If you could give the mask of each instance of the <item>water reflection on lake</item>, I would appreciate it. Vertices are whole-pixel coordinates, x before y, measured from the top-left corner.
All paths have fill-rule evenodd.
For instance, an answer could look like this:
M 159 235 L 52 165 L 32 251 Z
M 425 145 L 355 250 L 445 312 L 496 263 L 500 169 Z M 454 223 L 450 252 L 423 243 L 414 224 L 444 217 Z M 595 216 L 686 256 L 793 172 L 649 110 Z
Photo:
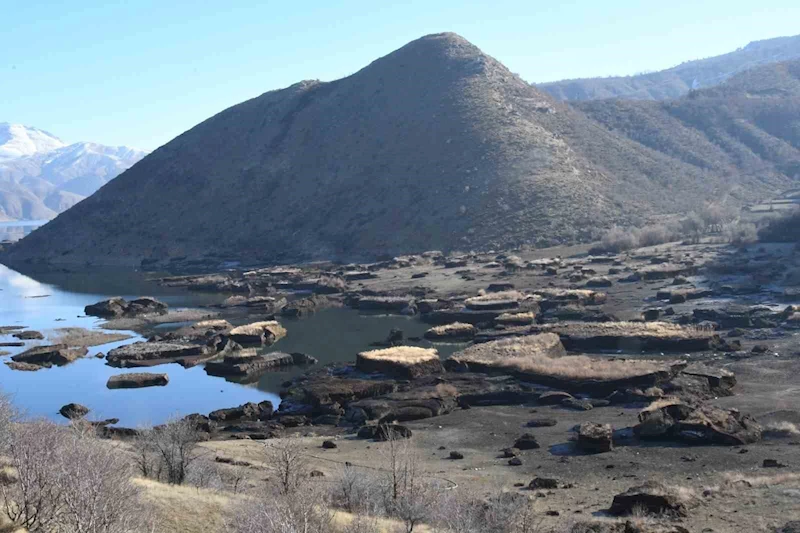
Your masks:
M 298 368 L 264 374 L 256 383 L 242 384 L 207 375 L 201 365 L 187 370 L 176 364 L 159 365 L 147 371 L 166 372 L 171 380 L 166 387 L 108 390 L 105 385 L 109 376 L 138 370 L 111 368 L 94 355 L 124 344 L 144 339 L 130 331 L 131 339 L 90 349 L 89 356 L 66 366 L 27 372 L 13 370 L 0 363 L 0 384 L 29 415 L 58 418 L 57 411 L 64 404 L 74 402 L 84 404 L 92 410 L 90 418 L 119 418 L 121 425 L 132 426 L 162 422 L 171 416 L 198 412 L 206 414 L 215 409 L 268 399 L 277 405 L 281 382 L 304 371 Z M 112 296 L 131 298 L 143 295 L 155 296 L 174 308 L 203 306 L 221 301 L 227 295 L 199 293 L 161 287 L 147 279 L 145 275 L 133 271 L 95 270 L 88 272 L 54 272 L 25 275 L 0 264 L 0 326 L 20 325 L 42 332 L 46 337 L 46 341 L 27 341 L 25 347 L 0 347 L 8 353 L 0 358 L 2 362 L 32 345 L 46 343 L 57 334 L 56 329 L 67 327 L 98 328 L 103 321 L 83 315 L 84 306 Z M 371 342 L 384 339 L 391 328 L 400 328 L 409 336 L 421 336 L 427 327 L 416 319 L 397 316 L 364 316 L 351 309 L 327 309 L 302 320 L 281 320 L 289 333 L 267 351 L 304 352 L 319 358 L 321 364 L 340 361 L 353 361 L 357 352 L 368 348 Z M 438 345 L 443 357 L 456 349 L 458 345 Z M 9 335 L 0 335 L 0 342 L 17 341 Z

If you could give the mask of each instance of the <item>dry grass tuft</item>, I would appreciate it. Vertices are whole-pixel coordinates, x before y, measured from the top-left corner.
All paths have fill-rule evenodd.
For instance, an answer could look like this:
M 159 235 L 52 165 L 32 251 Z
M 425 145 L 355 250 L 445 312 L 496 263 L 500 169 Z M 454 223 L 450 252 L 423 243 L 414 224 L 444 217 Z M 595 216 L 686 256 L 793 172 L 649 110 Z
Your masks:
M 143 489 L 143 498 L 152 507 L 159 530 L 177 533 L 220 533 L 227 531 L 225 523 L 231 520 L 230 512 L 243 497 L 224 492 L 217 492 L 195 487 L 164 484 L 150 479 L 135 478 L 134 483 Z

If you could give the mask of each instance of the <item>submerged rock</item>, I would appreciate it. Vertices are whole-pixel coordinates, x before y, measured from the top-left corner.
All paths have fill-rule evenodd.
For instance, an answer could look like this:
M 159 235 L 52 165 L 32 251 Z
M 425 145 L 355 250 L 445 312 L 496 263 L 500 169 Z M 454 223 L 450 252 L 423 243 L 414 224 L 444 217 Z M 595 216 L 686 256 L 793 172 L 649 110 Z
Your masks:
M 79 347 L 71 348 L 63 344 L 48 346 L 36 346 L 16 355 L 11 358 L 15 363 L 25 363 L 42 367 L 49 367 L 53 365 L 62 366 L 72 362 L 81 357 L 85 356 L 89 351 L 85 348 Z

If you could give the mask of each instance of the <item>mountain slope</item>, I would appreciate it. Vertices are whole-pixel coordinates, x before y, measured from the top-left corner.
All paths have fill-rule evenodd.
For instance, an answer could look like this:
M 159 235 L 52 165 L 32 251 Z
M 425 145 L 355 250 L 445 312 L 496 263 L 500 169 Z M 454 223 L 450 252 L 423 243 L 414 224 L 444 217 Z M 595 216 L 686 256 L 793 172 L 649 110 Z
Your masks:
M 18 124 L 0 123 L 0 162 L 31 155 L 40 152 L 52 150 L 66 146 L 61 140 L 51 134 L 35 128 L 28 127 Z
M 633 76 L 577 79 L 544 83 L 536 85 L 560 100 L 578 101 L 617 98 L 639 100 L 662 100 L 680 97 L 693 89 L 712 87 L 739 73 L 762 65 L 800 58 L 800 35 L 791 37 L 783 37 L 753 42 L 742 48 L 730 53 L 700 60 L 690 61 L 666 70 Z
M 800 60 L 763 66 L 740 74 L 717 87 L 699 91 L 689 97 L 667 102 L 616 100 L 580 102 L 574 105 L 610 130 L 644 146 L 661 151 L 674 159 L 697 167 L 709 174 L 737 176 L 739 180 L 758 177 L 777 186 L 782 175 L 800 179 Z
M 35 149 L 34 153 L 0 161 L 0 206 L 8 219 L 50 219 L 77 203 L 144 157 L 145 152 L 124 147 L 110 147 L 92 143 L 77 143 L 67 146 L 53 137 L 36 137 L 40 130 L 12 124 L 8 130 L 26 132 L 26 136 L 17 134 L 5 144 L 0 146 L 0 150 L 8 154 L 28 151 Z M 59 142 L 50 142 L 51 138 Z
M 585 240 L 612 223 L 635 223 L 652 214 L 689 209 L 735 186 L 744 197 L 785 186 L 790 179 L 777 172 L 740 176 L 712 172 L 616 133 L 568 105 L 555 102 L 456 34 L 437 34 L 414 41 L 347 78 L 327 83 L 308 81 L 265 94 L 221 112 L 163 146 L 98 191 L 7 251 L 6 261 L 34 259 L 54 262 L 134 265 L 173 258 L 262 261 L 374 258 L 381 255 L 437 249 L 503 248 L 525 243 L 544 244 Z

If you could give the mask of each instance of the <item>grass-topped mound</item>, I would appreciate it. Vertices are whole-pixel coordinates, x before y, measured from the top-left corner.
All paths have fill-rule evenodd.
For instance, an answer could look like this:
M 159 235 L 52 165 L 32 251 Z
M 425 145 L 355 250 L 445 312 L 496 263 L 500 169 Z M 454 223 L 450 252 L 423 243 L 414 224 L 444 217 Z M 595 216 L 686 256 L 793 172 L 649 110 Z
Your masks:
M 626 352 L 637 353 L 644 351 L 662 351 L 675 352 L 702 351 L 710 348 L 715 338 L 714 332 L 665 322 L 563 322 L 552 324 L 531 326 L 532 333 L 554 333 L 559 336 L 566 349 L 578 351 L 621 350 Z
M 437 350 L 425 348 L 406 346 L 398 346 L 389 348 L 362 352 L 358 354 L 356 367 L 363 372 L 371 373 L 376 372 L 396 377 L 407 378 L 414 378 L 443 371 L 442 365 Z
M 552 333 L 544 333 L 494 341 L 471 346 L 455 354 L 445 361 L 446 368 L 451 371 L 462 370 L 480 372 L 512 374 L 529 381 L 572 391 L 590 391 L 609 392 L 625 386 L 651 386 L 670 378 L 684 365 L 646 360 L 630 360 L 568 356 L 558 336 Z

